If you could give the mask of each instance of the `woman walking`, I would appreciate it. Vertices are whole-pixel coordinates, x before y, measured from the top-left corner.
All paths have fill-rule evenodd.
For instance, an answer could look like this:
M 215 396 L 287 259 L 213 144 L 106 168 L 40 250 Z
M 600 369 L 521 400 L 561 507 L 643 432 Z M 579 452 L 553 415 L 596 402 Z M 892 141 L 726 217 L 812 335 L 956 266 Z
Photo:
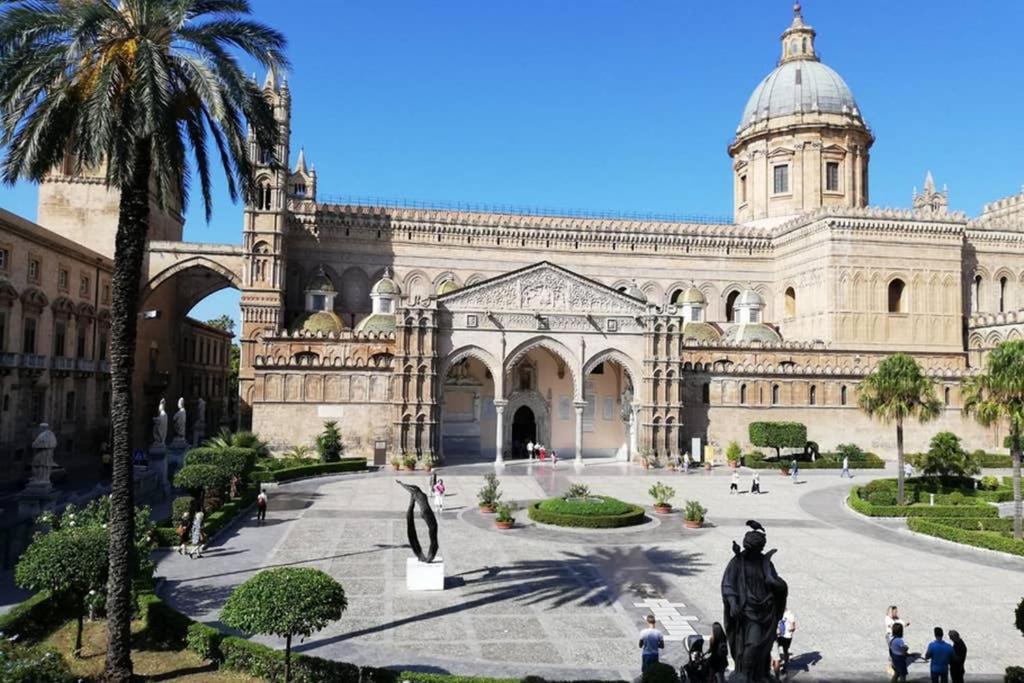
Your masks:
M 709 648 L 708 660 L 712 676 L 713 683 L 725 683 L 726 679 L 725 675 L 728 665 L 728 643 L 726 635 L 722 626 L 719 622 L 713 622 Z
M 965 664 L 967 653 L 967 647 L 957 630 L 950 630 L 949 635 L 952 642 L 953 652 L 953 656 L 950 662 L 950 675 L 951 683 L 964 683 L 965 669 Z
M 909 648 L 904 641 L 903 636 L 904 632 L 903 623 L 896 622 L 892 625 L 891 638 L 888 647 L 892 672 L 891 683 L 905 683 L 908 672 L 908 658 Z
M 184 555 L 187 547 L 187 543 L 189 535 L 190 519 L 189 512 L 186 510 L 183 514 L 176 531 L 178 542 L 177 551 L 179 555 Z
M 442 478 L 438 478 L 433 488 L 435 510 L 439 513 L 443 512 L 444 504 L 445 485 Z
M 752 474 L 751 493 L 760 495 L 760 474 L 758 470 L 754 470 Z
M 204 540 L 203 535 L 202 526 L 204 519 L 204 512 L 200 509 L 196 514 L 193 520 L 191 532 L 191 546 L 189 550 L 189 557 L 193 559 L 202 558 L 203 544 Z

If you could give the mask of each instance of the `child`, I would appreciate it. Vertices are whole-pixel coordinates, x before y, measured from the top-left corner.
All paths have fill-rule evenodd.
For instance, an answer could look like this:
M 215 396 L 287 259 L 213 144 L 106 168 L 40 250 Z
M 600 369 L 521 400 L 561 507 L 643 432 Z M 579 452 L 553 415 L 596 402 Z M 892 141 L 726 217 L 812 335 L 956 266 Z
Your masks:
M 752 475 L 751 493 L 760 495 L 760 476 L 759 471 L 755 470 Z
M 443 480 L 439 478 L 433 488 L 435 507 L 438 513 L 443 512 L 445 487 Z
M 732 475 L 730 487 L 730 495 L 738 492 L 739 476 L 738 472 L 734 471 Z

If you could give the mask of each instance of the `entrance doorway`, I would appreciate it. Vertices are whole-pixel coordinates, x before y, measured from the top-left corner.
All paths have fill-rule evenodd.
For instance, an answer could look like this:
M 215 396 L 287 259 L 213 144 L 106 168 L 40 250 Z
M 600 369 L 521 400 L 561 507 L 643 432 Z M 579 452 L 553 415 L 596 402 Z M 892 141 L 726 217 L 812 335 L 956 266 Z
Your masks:
M 536 442 L 537 437 L 536 422 L 535 416 L 531 408 L 527 406 L 522 406 L 516 410 L 513 417 L 512 428 L 512 441 L 511 445 L 513 457 L 526 457 L 526 445 L 530 442 Z

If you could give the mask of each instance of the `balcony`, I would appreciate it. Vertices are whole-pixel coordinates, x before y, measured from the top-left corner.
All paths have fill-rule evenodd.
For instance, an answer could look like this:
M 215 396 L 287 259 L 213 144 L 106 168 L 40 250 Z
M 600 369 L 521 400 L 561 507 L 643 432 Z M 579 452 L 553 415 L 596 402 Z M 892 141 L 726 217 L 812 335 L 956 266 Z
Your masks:
M 75 370 L 75 359 L 73 358 L 62 356 L 56 356 L 52 358 L 52 364 L 51 366 L 54 371 L 61 372 L 69 372 Z
M 85 358 L 77 358 L 75 361 L 75 367 L 76 371 L 86 373 L 91 373 L 96 371 L 96 362 Z
M 104 360 L 97 361 L 97 370 L 99 373 L 108 374 L 110 373 L 110 366 L 109 362 Z
M 9 369 L 18 367 L 20 360 L 20 354 L 8 352 L 0 352 L 0 369 Z
M 28 353 L 20 355 L 20 367 L 37 370 L 45 370 L 48 366 L 47 357 L 39 354 L 26 354 Z

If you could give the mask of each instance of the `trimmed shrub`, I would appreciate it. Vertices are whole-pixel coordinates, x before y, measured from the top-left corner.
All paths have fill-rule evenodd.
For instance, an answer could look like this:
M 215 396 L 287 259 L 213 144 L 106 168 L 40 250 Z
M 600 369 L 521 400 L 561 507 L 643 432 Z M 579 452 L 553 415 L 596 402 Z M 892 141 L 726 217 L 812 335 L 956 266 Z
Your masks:
M 662 662 L 654 663 L 642 676 L 641 683 L 679 683 L 679 677 L 674 667 Z
M 1024 683 L 1024 667 L 1010 666 L 1005 670 L 1004 683 Z
M 843 456 L 836 453 L 823 453 L 815 461 L 801 460 L 799 464 L 800 469 L 841 469 Z M 849 464 L 850 469 L 884 469 L 886 462 L 874 453 L 865 453 L 857 459 L 850 457 Z M 755 469 L 777 469 L 780 465 L 788 465 L 784 457 L 781 462 L 777 461 L 767 461 L 759 454 L 750 453 L 746 455 L 745 462 L 746 466 Z
M 46 647 L 19 645 L 0 638 L 0 681 L 7 683 L 65 683 L 73 679 L 67 663 L 55 649 Z
M 986 491 L 994 491 L 1000 488 L 1000 481 L 998 477 L 988 475 L 981 477 L 979 484 L 979 489 Z
M 270 681 L 283 680 L 285 664 L 285 656 L 284 652 L 239 638 L 230 636 L 224 638 L 221 643 L 224 665 L 228 668 L 245 672 L 255 677 Z M 360 668 L 351 664 L 301 655 L 293 655 L 291 663 L 291 680 L 295 683 L 321 683 L 325 681 L 335 681 L 339 683 L 361 683 Z M 391 679 L 386 679 L 382 676 L 376 679 L 395 681 L 394 673 L 390 671 Z
M 343 449 L 342 437 L 336 421 L 332 420 L 324 421 L 324 429 L 316 438 L 316 450 L 322 462 L 327 463 L 336 462 L 340 459 Z
M 137 598 L 137 605 L 140 619 L 145 625 L 145 638 L 148 643 L 155 647 L 174 650 L 186 646 L 188 628 L 194 622 L 186 616 L 170 607 L 152 592 L 143 592 Z
M 984 453 L 979 454 L 976 452 L 973 456 L 978 465 L 982 468 L 999 468 L 1008 469 L 1012 467 L 1012 456 L 1008 454 Z
M 1024 597 L 1015 609 L 1015 625 L 1024 637 Z
M 193 623 L 187 628 L 186 647 L 207 661 L 220 661 L 222 657 L 220 646 L 224 636 L 219 630 L 201 623 Z
M 807 430 L 805 424 L 794 422 L 753 422 L 749 424 L 748 431 L 749 440 L 754 446 L 774 448 L 776 452 L 776 458 L 781 457 L 781 448 L 803 448 L 807 442 Z
M 269 471 L 259 471 L 254 473 L 253 478 L 255 482 L 283 482 L 300 478 L 320 476 L 348 472 L 367 470 L 367 462 L 365 458 L 359 457 L 343 458 L 337 462 L 317 464 Z
M 998 517 L 998 508 L 987 504 L 965 505 L 954 506 L 948 505 L 937 505 L 933 506 L 920 504 L 912 505 L 876 505 L 861 497 L 862 487 L 853 487 L 847 500 L 849 506 L 856 511 L 867 516 L 878 517 L 977 518 Z
M 590 528 L 615 528 L 635 525 L 646 521 L 646 516 L 643 508 L 603 496 L 601 502 L 567 501 L 560 498 L 549 499 L 531 504 L 528 509 L 528 516 L 535 522 L 567 527 Z
M 987 531 L 965 530 L 946 524 L 944 519 L 907 518 L 907 525 L 911 530 L 962 544 L 994 550 L 1024 557 L 1024 541 L 1018 541 L 999 532 Z
M 191 513 L 196 504 L 195 498 L 191 496 L 178 496 L 172 502 L 172 511 L 170 520 L 171 524 L 176 526 L 183 517 L 185 513 Z
M 224 491 L 229 484 L 230 476 L 220 467 L 209 464 L 187 464 L 175 474 L 173 484 L 178 488 L 190 491 L 193 495 L 198 497 L 204 507 L 206 502 L 207 491 L 219 493 Z
M 840 444 L 836 447 L 835 456 L 840 460 L 845 457 L 851 461 L 851 466 L 854 461 L 864 460 L 870 455 L 874 455 L 867 452 L 857 445 L 852 443 Z
M 51 632 L 64 623 L 70 612 L 66 600 L 53 597 L 49 591 L 44 590 L 36 593 L 4 614 L 0 616 L 0 633 L 4 634 L 5 638 L 18 637 L 18 642 L 35 642 L 44 638 Z
M 867 500 L 871 505 L 878 506 L 892 506 L 896 505 L 897 499 L 895 494 L 889 491 L 876 491 L 869 494 Z
M 956 528 L 971 531 L 990 531 L 1002 533 L 1008 533 L 1012 531 L 1012 526 L 1013 522 L 1012 518 L 986 517 L 966 517 L 962 518 L 943 518 L 939 520 L 942 524 Z

